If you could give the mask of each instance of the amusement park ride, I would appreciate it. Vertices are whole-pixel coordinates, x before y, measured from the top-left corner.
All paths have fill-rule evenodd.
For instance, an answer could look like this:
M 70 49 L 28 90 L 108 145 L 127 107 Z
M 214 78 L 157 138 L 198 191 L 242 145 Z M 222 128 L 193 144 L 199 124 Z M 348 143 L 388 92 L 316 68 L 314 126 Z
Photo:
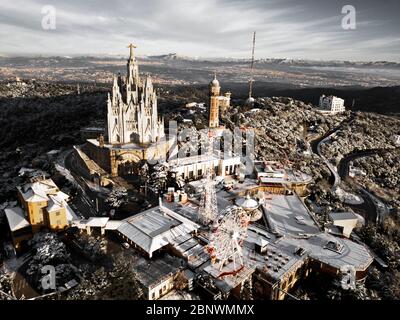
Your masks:
M 243 242 L 247 236 L 247 227 L 249 222 L 249 218 L 243 209 L 236 206 L 226 209 L 224 216 L 220 219 L 222 220 L 216 222 L 211 234 L 210 244 L 208 250 L 212 262 L 215 264 L 219 271 L 224 271 L 224 267 L 232 263 L 232 267 L 227 271 L 220 275 L 234 274 L 240 271 L 243 267 L 243 255 L 242 248 Z

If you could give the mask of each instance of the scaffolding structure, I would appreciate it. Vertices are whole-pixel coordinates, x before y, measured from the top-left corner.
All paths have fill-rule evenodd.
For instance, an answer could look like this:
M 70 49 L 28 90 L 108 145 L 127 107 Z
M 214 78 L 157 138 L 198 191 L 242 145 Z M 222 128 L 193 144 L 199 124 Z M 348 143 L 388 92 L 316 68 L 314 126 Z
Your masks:
M 204 186 L 204 191 L 201 196 L 199 211 L 199 221 L 205 225 L 210 225 L 216 218 L 218 214 L 217 201 L 216 196 L 215 185 L 212 178 L 212 169 L 208 169 L 206 175 Z
M 216 219 L 218 215 L 217 200 L 215 188 L 215 184 L 213 180 L 213 168 L 209 168 L 206 172 L 206 176 L 204 182 L 204 191 L 201 196 L 200 202 L 199 213 L 199 221 L 205 225 L 209 225 Z M 213 135 L 213 131 L 210 130 L 208 135 L 209 139 L 208 154 L 212 156 L 213 150 L 213 146 L 214 140 Z

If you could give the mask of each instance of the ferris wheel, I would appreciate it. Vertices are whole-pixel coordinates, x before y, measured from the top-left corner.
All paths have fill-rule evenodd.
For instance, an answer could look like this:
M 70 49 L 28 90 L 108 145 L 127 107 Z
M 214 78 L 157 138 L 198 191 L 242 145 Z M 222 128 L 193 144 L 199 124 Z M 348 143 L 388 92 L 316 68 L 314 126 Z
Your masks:
M 228 209 L 226 214 L 216 226 L 211 235 L 211 241 L 208 249 L 212 262 L 217 264 L 217 268 L 221 271 L 223 267 L 231 263 L 233 267 L 232 272 L 233 273 L 243 266 L 243 256 L 242 247 L 244 239 L 247 237 L 247 228 L 249 221 L 248 215 L 240 208 L 235 206 Z

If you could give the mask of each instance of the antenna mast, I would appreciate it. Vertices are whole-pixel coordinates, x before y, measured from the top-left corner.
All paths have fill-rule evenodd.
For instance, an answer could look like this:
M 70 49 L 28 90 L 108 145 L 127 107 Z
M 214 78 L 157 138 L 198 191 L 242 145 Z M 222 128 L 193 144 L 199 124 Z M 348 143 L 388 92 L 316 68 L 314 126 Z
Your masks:
M 255 43 L 256 35 L 256 31 L 254 31 L 253 38 L 252 54 L 251 65 L 251 71 L 250 69 L 251 74 L 249 82 L 249 98 L 253 97 L 252 96 L 253 79 L 253 73 L 254 59 Z

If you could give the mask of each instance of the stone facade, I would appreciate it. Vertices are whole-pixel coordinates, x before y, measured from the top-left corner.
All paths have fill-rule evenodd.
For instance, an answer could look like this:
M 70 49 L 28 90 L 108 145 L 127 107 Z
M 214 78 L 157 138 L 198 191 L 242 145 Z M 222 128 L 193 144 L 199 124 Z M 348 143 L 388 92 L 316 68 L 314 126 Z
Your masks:
M 114 176 L 122 176 L 126 175 L 137 174 L 137 163 L 142 160 L 151 160 L 158 161 L 167 158 L 174 140 L 165 137 L 158 141 L 144 146 L 135 144 L 123 145 L 122 146 L 106 144 L 100 145 L 98 140 L 94 139 L 87 140 L 84 150 L 88 156 L 92 159 L 104 170 Z
M 158 141 L 164 137 L 164 119 L 158 117 L 157 106 L 157 96 L 152 84 L 150 76 L 146 76 L 144 81 L 140 78 L 139 73 L 138 65 L 133 52 L 134 45 L 130 44 L 130 55 L 127 64 L 127 77 L 120 76 L 114 78 L 111 95 L 108 96 L 107 105 L 107 128 L 108 142 L 111 144 L 121 144 L 136 143 L 143 144 L 152 143 Z
M 109 94 L 107 101 L 107 136 L 105 140 L 101 135 L 99 139 L 88 139 L 84 150 L 88 156 L 92 160 L 104 170 L 114 176 L 136 174 L 136 164 L 141 160 L 158 159 L 166 159 L 172 140 L 167 138 L 164 132 L 164 119 L 158 116 L 157 103 L 157 96 L 152 84 L 150 76 L 146 76 L 144 80 L 140 79 L 138 65 L 132 50 L 136 47 L 130 44 L 130 55 L 127 61 L 127 73 L 126 77 L 119 76 L 114 78 L 111 95 Z

